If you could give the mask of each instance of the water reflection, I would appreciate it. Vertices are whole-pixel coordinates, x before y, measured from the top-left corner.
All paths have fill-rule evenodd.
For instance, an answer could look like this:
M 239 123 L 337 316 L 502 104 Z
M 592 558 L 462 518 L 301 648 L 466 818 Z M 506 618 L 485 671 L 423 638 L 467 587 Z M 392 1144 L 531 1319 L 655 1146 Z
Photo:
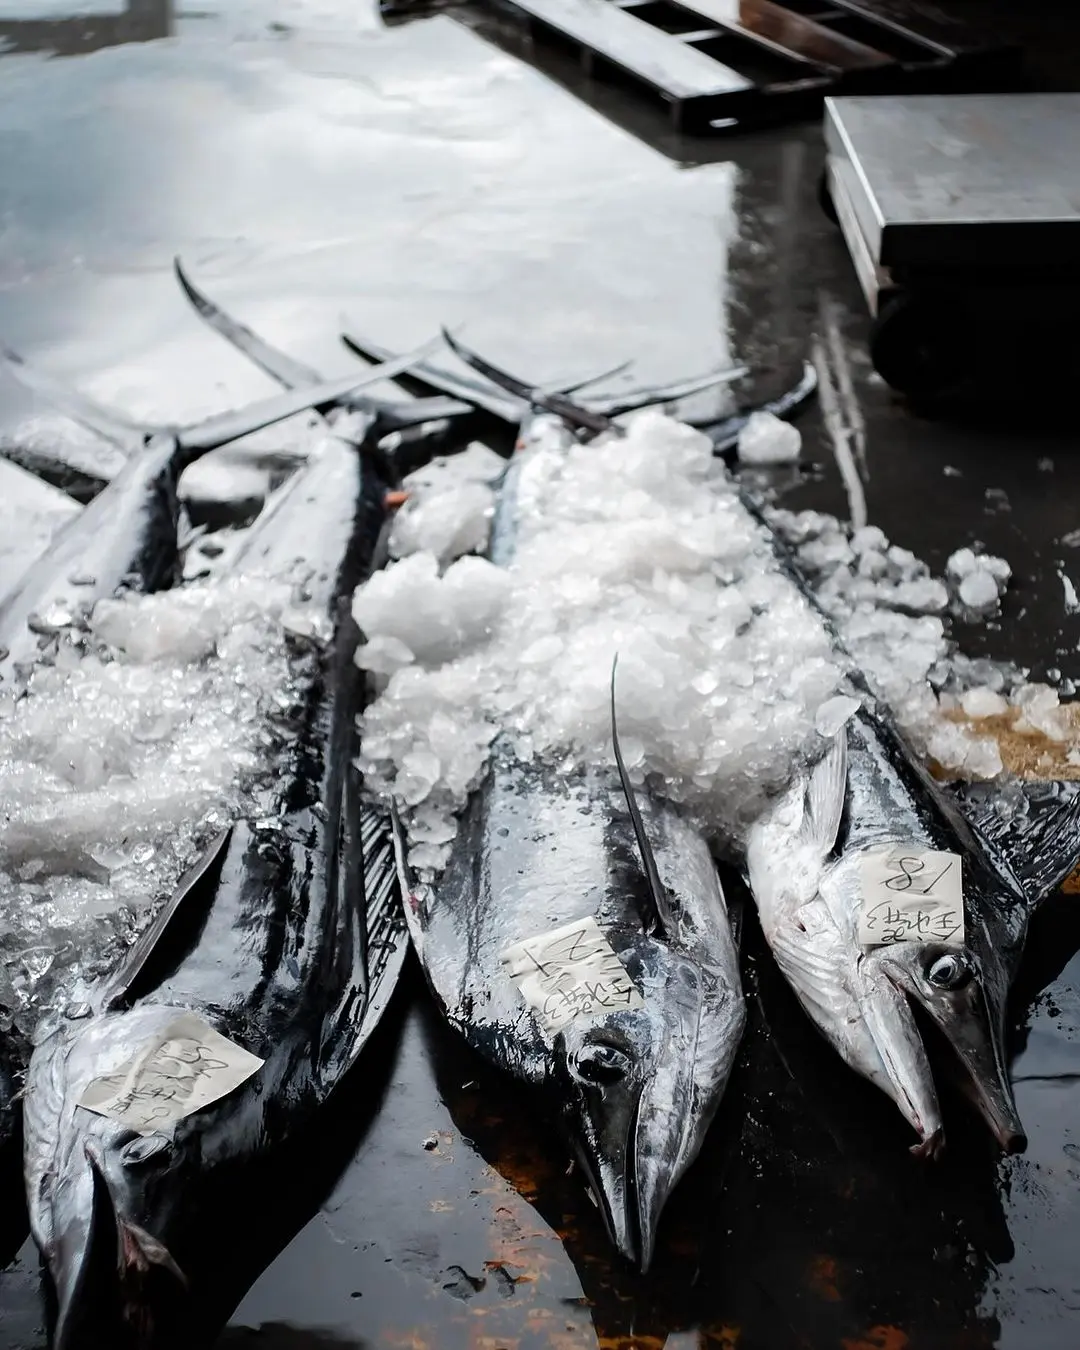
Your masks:
M 172 33 L 173 0 L 127 0 L 121 13 L 85 13 L 68 17 L 36 18 L 0 17 L 0 54 L 15 53 L 47 52 L 60 56 L 79 55 L 122 44 L 146 42 L 168 36 Z M 35 0 L 24 0 L 28 16 L 35 7 Z

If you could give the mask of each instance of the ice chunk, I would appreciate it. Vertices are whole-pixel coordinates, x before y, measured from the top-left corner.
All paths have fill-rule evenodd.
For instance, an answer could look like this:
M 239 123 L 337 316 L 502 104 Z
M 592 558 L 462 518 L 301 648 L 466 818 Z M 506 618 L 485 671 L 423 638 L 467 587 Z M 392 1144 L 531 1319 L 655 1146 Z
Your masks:
M 437 457 L 408 474 L 403 481 L 403 487 L 410 492 L 437 492 L 448 491 L 468 483 L 493 484 L 505 472 L 507 461 L 490 448 L 479 442 L 471 442 L 464 450 L 454 455 Z
M 825 701 L 818 709 L 815 718 L 815 729 L 820 736 L 827 739 L 834 737 L 861 705 L 859 700 L 849 696 L 839 695 Z
M 993 574 L 980 568 L 963 575 L 958 587 L 958 599 L 968 608 L 978 613 L 989 610 L 997 605 L 999 596 L 998 586 Z
M 752 413 L 739 435 L 737 450 L 739 460 L 744 463 L 757 465 L 795 462 L 798 458 L 801 447 L 801 434 L 795 426 L 766 411 Z
M 885 553 L 889 547 L 889 540 L 880 528 L 873 526 L 864 526 L 853 532 L 851 540 L 853 552 L 858 556 L 868 553 Z
M 178 487 L 178 496 L 192 506 L 203 509 L 212 506 L 229 508 L 231 514 L 253 517 L 260 509 L 268 494 L 270 486 L 270 474 L 265 468 L 240 462 L 218 453 L 205 456 L 189 466 L 182 475 Z
M 1057 691 L 1043 684 L 1031 683 L 1020 686 L 1012 696 L 1012 703 L 1021 710 L 1021 715 L 1014 723 L 1014 729 L 1023 733 L 1044 735 L 1050 739 L 1060 741 L 1070 739 L 1070 728 L 1060 701 Z
M 935 613 L 945 609 L 948 602 L 948 590 L 942 581 L 928 577 L 904 580 L 898 583 L 892 593 L 891 602 L 896 608 L 907 610 L 914 613 Z
M 355 661 L 361 668 L 373 673 L 389 675 L 414 661 L 414 654 L 406 644 L 393 636 L 383 635 L 374 638 L 358 647 L 355 654 Z
M 993 779 L 1003 771 L 1003 763 L 997 741 L 991 738 L 979 738 L 970 742 L 964 755 L 962 766 L 967 776 L 977 779 Z
M 273 742 L 267 742 L 267 716 L 294 702 L 299 688 L 282 622 L 290 604 L 290 586 L 270 577 L 202 582 L 154 596 L 131 595 L 96 607 L 88 648 L 67 644 L 55 666 L 37 671 L 27 693 L 0 725 L 0 941 L 0 982 L 9 1012 L 27 1032 L 72 977 L 92 978 L 116 962 L 193 859 L 199 844 L 241 810 L 256 813 L 260 782 L 273 763 Z
M 970 745 L 970 739 L 965 729 L 960 725 L 950 721 L 942 721 L 933 728 L 928 740 L 927 753 L 946 770 L 957 770 L 962 767 Z
M 987 554 L 976 554 L 971 548 L 961 548 L 950 556 L 946 564 L 946 573 L 956 588 L 958 597 L 962 605 L 975 612 L 988 611 L 996 605 L 999 597 L 1006 589 L 1011 576 L 1011 568 L 1006 560 Z
M 985 686 L 980 686 L 965 691 L 960 698 L 960 705 L 964 713 L 970 717 L 977 719 L 1000 715 L 1008 711 L 1008 703 L 1001 694 Z
M 958 581 L 977 570 L 978 566 L 975 554 L 971 548 L 964 547 L 951 554 L 946 563 L 946 572 L 949 577 Z
M 375 573 L 353 596 L 353 615 L 369 642 L 376 638 L 393 638 L 411 651 L 417 660 L 430 664 L 449 660 L 471 643 L 484 637 L 499 613 L 509 590 L 507 574 L 483 559 L 466 557 L 457 561 L 440 577 L 436 557 L 429 552 L 418 552 Z
M 1065 613 L 1070 614 L 1080 612 L 1080 601 L 1074 583 L 1062 570 L 1059 574 L 1063 586 L 1065 607 Z
M 411 498 L 398 511 L 388 540 L 391 557 L 400 558 L 422 551 L 432 552 L 441 563 L 446 564 L 468 553 L 486 549 L 491 519 L 494 511 L 494 493 L 482 483 L 467 483 L 445 491 L 433 491 Z

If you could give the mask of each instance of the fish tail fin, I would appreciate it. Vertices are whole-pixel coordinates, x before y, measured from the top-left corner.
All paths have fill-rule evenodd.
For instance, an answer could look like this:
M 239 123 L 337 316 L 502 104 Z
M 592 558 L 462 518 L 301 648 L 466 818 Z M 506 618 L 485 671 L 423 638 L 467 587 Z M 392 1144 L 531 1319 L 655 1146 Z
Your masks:
M 433 340 L 404 355 L 395 357 L 370 370 L 366 376 L 353 375 L 289 390 L 269 399 L 205 419 L 173 432 L 184 463 L 190 462 L 209 451 L 303 412 L 345 400 L 365 388 L 394 377 L 414 364 L 435 348 L 438 340 Z
M 584 378 L 576 378 L 569 382 L 563 381 L 550 382 L 546 387 L 548 392 L 569 396 L 581 390 L 626 372 L 632 366 L 632 361 L 625 361 L 620 364 Z
M 408 393 L 421 398 L 443 395 L 471 400 L 471 394 L 484 395 L 484 386 L 479 382 L 452 374 L 426 362 L 417 362 L 412 369 L 395 379 L 395 383 Z M 370 364 L 380 363 L 392 358 L 395 354 L 392 350 L 350 331 L 341 333 L 340 340 L 350 353 Z M 489 411 L 494 411 L 485 403 L 478 403 Z
M 622 394 L 605 399 L 593 399 L 593 406 L 596 411 L 610 418 L 650 406 L 673 403 L 714 387 L 732 382 L 749 374 L 746 366 L 727 367 L 698 376 L 667 384 L 629 390 Z
M 320 385 L 322 378 L 318 372 L 277 349 L 227 312 L 194 284 L 178 256 L 174 258 L 174 273 L 183 292 L 201 319 L 211 328 L 286 389 Z
M 611 418 L 579 405 L 561 393 L 546 393 L 491 362 L 464 344 L 444 327 L 441 331 L 444 340 L 457 357 L 498 387 L 536 408 L 559 417 L 571 427 L 596 434 L 612 429 Z
M 0 341 L 0 354 L 14 378 L 26 388 L 78 423 L 126 452 L 130 452 L 143 443 L 157 428 L 136 421 L 103 405 L 49 373 L 30 364 L 14 349 Z
M 52 375 L 28 365 L 16 352 L 0 343 L 0 354 L 19 381 L 83 425 L 129 450 L 144 444 L 154 435 L 173 438 L 177 467 L 181 469 L 206 453 L 264 428 L 321 405 L 334 403 L 364 388 L 394 376 L 421 359 L 437 345 L 436 339 L 406 354 L 383 363 L 364 376 L 355 375 L 287 391 L 247 407 L 218 414 L 179 429 L 138 424 L 99 405 Z

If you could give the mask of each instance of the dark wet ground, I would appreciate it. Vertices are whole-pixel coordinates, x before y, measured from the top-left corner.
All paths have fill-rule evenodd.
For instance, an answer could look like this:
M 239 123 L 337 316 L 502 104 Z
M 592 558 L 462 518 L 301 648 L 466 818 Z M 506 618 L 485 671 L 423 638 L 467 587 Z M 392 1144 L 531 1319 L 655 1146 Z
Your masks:
M 470 341 L 538 377 L 635 355 L 643 378 L 699 371 L 730 349 L 754 366 L 762 395 L 787 381 L 813 347 L 830 385 L 855 391 L 828 427 L 817 409 L 801 423 L 813 471 L 783 485 L 786 504 L 849 513 L 835 448 L 858 450 L 852 417 L 865 420 L 865 466 L 859 476 L 868 519 L 937 568 L 958 545 L 978 540 L 1010 560 L 1017 578 L 1002 621 L 960 633 L 963 648 L 1080 678 L 1080 618 L 1065 615 L 1058 566 L 1080 567 L 1062 537 L 1079 526 L 1080 462 L 1067 409 L 1056 430 L 1032 416 L 1062 392 L 1060 381 L 1001 405 L 1015 381 L 995 381 L 974 425 L 916 417 L 872 379 L 862 350 L 867 322 L 840 242 L 813 205 L 820 150 L 813 127 L 725 140 L 720 148 L 671 141 L 662 123 L 619 94 L 602 95 L 608 118 L 446 15 L 383 31 L 367 11 L 338 0 L 206 1 L 177 20 L 178 37 L 156 42 L 165 9 L 147 0 L 78 40 L 79 24 L 11 23 L 5 0 L 0 29 L 19 52 L 0 60 L 0 332 L 18 347 L 133 412 L 189 416 L 266 391 L 265 382 L 195 325 L 168 274 L 173 252 L 249 322 L 333 373 L 349 368 L 333 337 L 342 312 L 389 345 L 419 341 L 437 321 L 468 322 Z M 597 1214 L 534 1106 L 472 1059 L 432 1015 L 412 967 L 392 1013 L 318 1141 L 304 1141 L 216 1233 L 219 1299 L 234 1311 L 222 1345 L 260 1350 L 513 1350 L 636 1347 L 1070 1350 L 1080 1341 L 1080 958 L 1080 924 L 1066 896 L 1039 917 L 1016 1009 L 1016 1092 L 1031 1140 L 1026 1155 L 1003 1163 L 960 1103 L 951 1103 L 949 1160 L 934 1169 L 914 1163 L 897 1113 L 821 1047 L 748 928 L 746 978 L 752 1019 L 735 1079 L 704 1154 L 668 1209 L 655 1270 L 646 1281 L 612 1263 Z M 0 1350 L 43 1345 L 36 1259 L 28 1243 L 0 1277 Z M 16 428 L 31 406 L 7 384 L 0 386 L 2 425 Z M 11 1244 L 19 1241 L 17 1206 L 9 1202 Z

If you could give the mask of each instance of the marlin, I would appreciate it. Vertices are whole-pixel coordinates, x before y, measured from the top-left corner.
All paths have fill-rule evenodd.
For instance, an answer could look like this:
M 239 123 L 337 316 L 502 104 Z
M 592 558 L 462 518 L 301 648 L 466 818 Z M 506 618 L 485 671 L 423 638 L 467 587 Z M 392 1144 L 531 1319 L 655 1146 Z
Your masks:
M 44 371 L 31 367 L 14 350 L 0 345 L 0 354 L 19 381 L 66 413 L 125 448 L 130 456 L 121 471 L 81 512 L 57 531 L 45 556 L 32 563 L 0 604 L 0 692 L 21 695 L 36 665 L 54 649 L 61 635 L 78 626 L 99 599 L 113 596 L 118 590 L 154 591 L 170 585 L 177 578 L 179 558 L 177 482 L 184 469 L 210 451 L 301 412 L 400 373 L 429 348 L 422 348 L 358 378 L 352 376 L 282 394 L 240 410 L 217 415 L 185 427 L 149 427 L 105 408 Z
M 291 710 L 272 760 L 258 819 L 241 819 L 213 840 L 116 971 L 98 984 L 71 989 L 67 1006 L 40 1026 L 29 1070 L 25 1109 L 25 1167 L 31 1226 L 56 1297 L 55 1350 L 101 1344 L 147 1350 L 167 1337 L 175 1309 L 184 1307 L 214 1194 L 311 1124 L 358 1057 L 388 1004 L 407 949 L 388 817 L 362 802 L 355 759 L 364 683 L 353 659 L 359 635 L 349 609 L 353 589 L 369 575 L 384 522 L 386 484 L 352 446 L 331 437 L 274 498 L 229 564 L 234 570 L 294 581 L 314 637 L 297 642 L 290 659 Z M 258 1068 L 224 1095 L 182 1115 L 167 1103 L 183 1095 L 185 1065 L 221 1055 L 190 1032 L 192 1019 Z M 109 1114 L 87 1108 L 96 1086 L 126 1079 L 129 1092 Z M 130 1118 L 131 1103 L 151 1093 L 139 1065 L 153 1078 L 160 1119 Z
M 509 737 L 497 737 L 486 777 L 469 801 L 444 872 L 432 883 L 412 874 L 400 823 L 396 835 L 407 921 L 430 986 L 450 1024 L 487 1060 L 531 1089 L 559 1124 L 621 1254 L 645 1271 L 653 1258 L 660 1215 L 671 1192 L 697 1154 L 725 1089 L 745 1022 L 735 928 L 706 839 L 682 813 L 651 791 L 633 789 L 619 747 L 613 665 L 611 721 L 615 766 L 592 765 L 570 772 L 518 760 Z M 555 979 L 543 999 L 528 996 L 515 977 L 514 962 L 579 938 L 606 962 L 607 994 L 578 999 Z M 516 552 L 520 477 L 540 448 L 527 425 L 504 478 L 490 544 L 491 561 L 506 566 Z M 530 390 L 529 398 L 550 420 L 551 404 L 563 411 L 566 396 Z M 574 410 L 572 426 L 586 434 L 596 430 L 596 415 Z M 568 447 L 574 438 L 568 419 L 559 419 Z M 449 338 L 459 356 L 468 350 Z

